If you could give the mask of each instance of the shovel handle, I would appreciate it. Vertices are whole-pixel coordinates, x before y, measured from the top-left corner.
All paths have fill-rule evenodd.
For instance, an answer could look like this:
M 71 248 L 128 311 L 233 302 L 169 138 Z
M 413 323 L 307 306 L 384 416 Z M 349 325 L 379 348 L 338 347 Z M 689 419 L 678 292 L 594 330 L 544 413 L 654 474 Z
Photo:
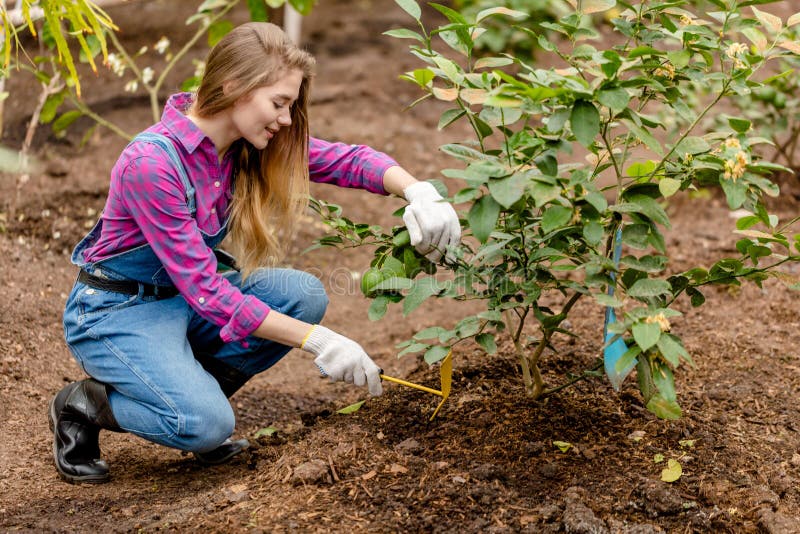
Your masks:
M 413 388 L 442 397 L 444 396 L 442 391 L 436 390 L 420 385 L 397 378 L 389 376 L 384 374 L 379 374 L 380 378 L 385 380 L 406 386 Z

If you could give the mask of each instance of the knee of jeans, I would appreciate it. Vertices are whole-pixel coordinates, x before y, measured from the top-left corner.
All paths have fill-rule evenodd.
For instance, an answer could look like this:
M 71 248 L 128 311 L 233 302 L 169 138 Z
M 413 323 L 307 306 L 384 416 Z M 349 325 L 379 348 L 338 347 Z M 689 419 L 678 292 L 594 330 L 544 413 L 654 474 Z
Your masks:
M 233 411 L 226 398 L 223 402 L 208 405 L 192 414 L 185 417 L 184 424 L 179 438 L 183 449 L 194 452 L 206 452 L 215 448 L 231 436 L 234 430 L 235 420 Z
M 319 323 L 322 319 L 326 311 L 329 301 L 324 286 L 320 280 L 314 276 L 303 272 L 303 277 L 301 287 L 303 289 L 299 296 L 300 301 L 296 318 L 309 323 Z

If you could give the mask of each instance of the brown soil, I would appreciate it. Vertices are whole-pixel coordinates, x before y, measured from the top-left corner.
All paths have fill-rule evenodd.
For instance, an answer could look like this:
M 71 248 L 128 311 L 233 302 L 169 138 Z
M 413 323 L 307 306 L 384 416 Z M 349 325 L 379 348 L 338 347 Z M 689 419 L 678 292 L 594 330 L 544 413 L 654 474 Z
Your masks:
M 0 305 L 0 403 L 3 407 L 0 453 L 0 527 L 4 531 L 241 531 L 630 532 L 800 532 L 800 410 L 796 401 L 800 380 L 798 299 L 777 283 L 707 291 L 707 304 L 698 310 L 681 303 L 685 316 L 672 322 L 698 364 L 696 369 L 681 368 L 677 380 L 685 417 L 675 422 L 660 421 L 645 410 L 632 378 L 617 395 L 604 379 L 585 380 L 536 404 L 525 397 L 508 342 L 501 343 L 499 355 L 489 357 L 468 346 L 456 350 L 452 394 L 439 416 L 430 423 L 436 397 L 393 385 L 351 416 L 334 411 L 364 397 L 363 391 L 318 378 L 306 354 L 295 352 L 265 375 L 257 377 L 232 399 L 238 414 L 237 436 L 250 437 L 252 448 L 228 465 L 204 469 L 187 455 L 126 435 L 102 434 L 102 446 L 113 473 L 112 483 L 97 486 L 65 484 L 53 469 L 45 410 L 48 401 L 61 386 L 83 376 L 62 341 L 61 311 L 76 273 L 67 254 L 102 208 L 109 169 L 125 142 L 105 132 L 94 133 L 86 147 L 77 146 L 89 123 L 78 123 L 65 139 L 56 139 L 41 127 L 35 143 L 49 170 L 25 184 L 14 220 L 6 220 L 16 191 L 13 176 L 0 180 L 0 263 L 3 275 Z M 408 21 L 391 0 L 321 2 L 303 29 L 320 64 L 311 119 L 316 136 L 369 144 L 392 154 L 417 176 L 426 178 L 452 163 L 435 151 L 438 144 L 468 137 L 465 131 L 436 132 L 438 108 L 433 104 L 402 111 L 418 94 L 396 76 L 416 65 L 404 42 L 381 37 L 380 32 Z M 427 305 L 405 318 L 392 309 L 387 320 L 370 324 L 352 272 L 367 268 L 369 250 L 321 250 L 300 254 L 321 231 L 310 218 L 289 260 L 293 266 L 317 273 L 327 284 L 333 301 L 324 323 L 360 341 L 387 373 L 436 386 L 438 373 L 410 356 L 397 360 L 394 345 L 424 326 L 452 323 L 466 306 Z M 678 198 L 668 207 L 674 223 L 667 242 L 676 253 L 671 269 L 708 264 L 732 252 L 734 222 L 722 201 Z M 594 364 L 600 349 L 602 309 L 579 304 L 571 324 L 579 338 L 557 338 L 543 365 L 550 385 Z M 131 42 L 153 44 L 164 32 L 179 43 L 188 5 L 149 1 L 111 11 Z M 105 75 L 86 84 L 85 94 L 131 132 L 148 126 L 150 112 L 143 98 L 127 98 L 117 78 Z M 401 223 L 390 215 L 401 201 L 316 185 L 313 194 L 343 205 L 350 217 L 388 226 Z M 20 141 L 35 86 L 21 74 L 13 78 L 7 112 L 6 143 Z M 671 485 L 660 480 L 659 454 L 682 463 L 683 476 Z M 785 219 L 798 211 L 792 196 L 776 208 Z M 268 425 L 279 429 L 274 436 L 253 437 Z M 569 442 L 573 447 L 562 453 L 552 442 Z

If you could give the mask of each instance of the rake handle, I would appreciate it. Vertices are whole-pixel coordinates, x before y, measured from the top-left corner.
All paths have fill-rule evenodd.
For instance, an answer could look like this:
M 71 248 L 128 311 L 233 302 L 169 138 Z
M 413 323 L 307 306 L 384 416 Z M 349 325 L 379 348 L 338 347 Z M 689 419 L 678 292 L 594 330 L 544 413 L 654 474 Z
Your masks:
M 389 376 L 384 374 L 379 374 L 380 378 L 385 380 L 406 386 L 443 397 L 444 395 L 442 391 L 436 390 L 420 385 L 397 378 Z

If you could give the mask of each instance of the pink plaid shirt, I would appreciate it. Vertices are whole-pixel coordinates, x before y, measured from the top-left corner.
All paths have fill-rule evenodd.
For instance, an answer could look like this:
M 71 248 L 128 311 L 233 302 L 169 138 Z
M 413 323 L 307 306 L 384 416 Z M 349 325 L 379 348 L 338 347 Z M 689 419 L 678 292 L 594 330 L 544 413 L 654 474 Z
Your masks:
M 148 243 L 162 263 L 174 284 L 184 298 L 202 317 L 221 327 L 221 338 L 226 342 L 242 340 L 253 332 L 269 313 L 269 307 L 251 295 L 246 295 L 215 272 L 217 263 L 211 250 L 205 245 L 200 230 L 208 234 L 216 234 L 224 223 L 232 196 L 232 161 L 228 153 L 220 163 L 214 143 L 183 114 L 192 101 L 192 94 L 180 93 L 169 97 L 160 122 L 148 129 L 166 136 L 174 142 L 189 178 L 196 190 L 196 218 L 191 218 L 186 201 L 186 192 L 176 171 L 161 149 L 149 143 L 137 143 L 126 148 L 112 169 L 109 195 L 104 209 L 102 233 L 97 242 L 85 251 L 84 259 L 95 262 Z M 311 181 L 363 189 L 380 194 L 387 194 L 383 187 L 383 175 L 388 168 L 398 164 L 389 157 L 366 146 L 327 142 L 311 137 L 309 143 L 309 167 Z

